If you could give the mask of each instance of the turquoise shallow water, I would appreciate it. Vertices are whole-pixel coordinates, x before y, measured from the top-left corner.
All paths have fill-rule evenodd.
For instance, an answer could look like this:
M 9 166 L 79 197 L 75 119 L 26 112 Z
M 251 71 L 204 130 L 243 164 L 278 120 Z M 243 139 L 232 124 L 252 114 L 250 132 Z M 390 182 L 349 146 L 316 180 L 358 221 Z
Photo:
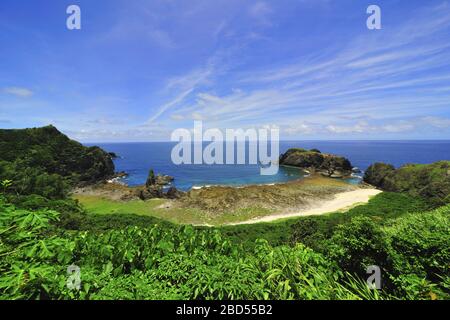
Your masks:
M 295 168 L 288 168 L 280 167 L 278 174 L 271 176 L 261 176 L 258 165 L 174 165 L 171 160 L 171 151 L 175 143 L 168 142 L 160 143 L 95 143 L 109 152 L 114 152 L 120 156 L 115 161 L 116 171 L 126 171 L 130 175 L 123 181 L 130 185 L 137 185 L 145 183 L 149 168 L 153 168 L 156 173 L 168 174 L 175 177 L 174 185 L 182 190 L 209 185 L 230 185 L 237 186 L 249 184 L 268 184 L 287 181 L 304 177 L 302 171 Z M 408 163 L 429 163 L 441 160 L 450 160 L 450 141 L 281 141 L 280 146 L 280 153 L 292 147 L 316 148 L 324 152 L 345 156 L 357 167 L 364 170 L 373 162 L 386 162 L 398 166 Z M 361 180 L 354 178 L 350 183 L 356 183 Z

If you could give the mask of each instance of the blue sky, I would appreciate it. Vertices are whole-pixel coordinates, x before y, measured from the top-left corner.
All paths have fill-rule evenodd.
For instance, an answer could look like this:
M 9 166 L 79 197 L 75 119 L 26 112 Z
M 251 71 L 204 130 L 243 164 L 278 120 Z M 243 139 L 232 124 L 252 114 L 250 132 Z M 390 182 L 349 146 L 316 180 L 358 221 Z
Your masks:
M 0 128 L 15 128 L 40 126 L 52 123 L 73 138 L 83 141 L 162 141 L 170 139 L 170 133 L 177 128 L 193 128 L 193 120 L 203 120 L 204 127 L 231 128 L 248 128 L 266 126 L 279 126 L 282 139 L 450 139 L 450 1 L 380 0 L 279 0 L 275 1 L 195 0 L 186 1 L 164 0 L 29 1 L 1 0 L 0 5 Z M 66 27 L 66 8 L 72 4 L 80 5 L 82 15 L 82 30 L 69 31 Z M 368 30 L 366 26 L 367 8 L 371 4 L 379 5 L 382 11 L 382 30 Z

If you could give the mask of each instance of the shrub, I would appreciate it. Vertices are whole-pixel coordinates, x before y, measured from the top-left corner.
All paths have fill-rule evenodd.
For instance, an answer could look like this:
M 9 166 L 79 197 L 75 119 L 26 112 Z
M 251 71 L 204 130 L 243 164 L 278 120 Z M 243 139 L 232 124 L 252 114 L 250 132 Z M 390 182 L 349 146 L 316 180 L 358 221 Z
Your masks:
M 450 205 L 445 207 L 440 208 L 428 213 L 415 213 L 398 219 L 389 226 L 384 229 L 385 236 L 390 256 L 393 261 L 393 272 L 395 275 L 408 274 L 415 274 L 428 279 L 434 282 L 438 281 L 441 277 L 449 274 L 450 270 Z
M 382 268 L 386 269 L 388 261 L 386 252 L 384 248 L 384 242 L 383 233 L 380 227 L 371 219 L 367 217 L 357 217 L 352 219 L 350 223 L 344 224 L 337 227 L 331 239 L 327 248 L 330 259 L 336 261 L 341 268 L 349 272 L 363 276 L 366 272 L 367 267 L 373 265 L 377 265 Z

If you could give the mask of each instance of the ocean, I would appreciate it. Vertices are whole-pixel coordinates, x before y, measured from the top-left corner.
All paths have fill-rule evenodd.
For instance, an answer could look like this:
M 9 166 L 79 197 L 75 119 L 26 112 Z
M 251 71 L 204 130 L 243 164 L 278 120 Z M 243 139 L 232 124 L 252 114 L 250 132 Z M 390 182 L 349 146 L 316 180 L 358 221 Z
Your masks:
M 177 143 L 167 142 L 150 142 L 148 143 L 98 143 L 85 145 L 98 145 L 107 151 L 116 153 L 119 157 L 114 161 L 117 171 L 126 171 L 129 175 L 122 181 L 131 186 L 140 185 L 145 183 L 150 168 L 154 169 L 155 173 L 170 175 L 175 178 L 173 183 L 178 189 L 185 190 L 206 186 L 221 185 L 240 186 L 250 184 L 270 184 L 288 181 L 304 177 L 304 173 L 296 168 L 290 168 L 280 167 L 278 174 L 271 176 L 260 175 L 259 165 L 174 165 L 171 160 L 171 150 Z M 450 160 L 450 141 L 281 141 L 280 146 L 281 154 L 291 147 L 297 147 L 309 149 L 314 148 L 326 153 L 330 153 L 346 157 L 351 161 L 352 165 L 364 171 L 371 164 L 377 162 L 383 162 L 392 164 L 397 167 L 409 163 L 415 163 L 426 164 L 441 160 Z M 357 176 L 347 181 L 351 183 L 358 183 L 361 179 Z

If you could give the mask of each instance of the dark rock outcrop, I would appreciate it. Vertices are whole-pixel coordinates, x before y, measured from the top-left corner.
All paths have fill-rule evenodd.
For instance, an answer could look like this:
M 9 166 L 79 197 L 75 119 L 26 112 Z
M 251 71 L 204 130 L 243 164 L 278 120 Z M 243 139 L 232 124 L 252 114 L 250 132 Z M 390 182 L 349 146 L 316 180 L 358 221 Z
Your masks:
M 174 180 L 175 179 L 171 176 L 165 175 L 159 175 L 159 173 L 156 177 L 155 182 L 157 185 L 161 185 L 162 186 L 167 185 L 173 182 Z
M 185 193 L 179 190 L 175 187 L 171 187 L 165 192 L 162 187 L 154 185 L 155 186 L 145 187 L 147 186 L 140 187 L 135 189 L 134 194 L 134 195 L 140 199 L 145 201 L 146 200 L 157 198 L 166 199 L 177 199 L 182 197 Z
M 149 173 L 146 182 L 146 187 L 155 186 L 159 186 L 161 187 L 170 184 L 174 179 L 173 177 L 166 175 L 160 175 L 162 174 L 155 175 L 154 170 L 150 168 Z
M 173 182 L 174 178 L 170 176 L 161 174 L 155 175 L 154 170 L 150 169 L 146 182 L 145 186 L 137 189 L 136 193 L 139 198 L 143 200 L 146 200 L 154 198 L 164 198 L 173 199 L 181 197 L 184 193 L 178 190 L 173 186 L 169 188 L 166 193 L 163 191 L 163 187 Z
M 293 166 L 308 170 L 308 171 L 318 173 L 328 177 L 339 178 L 350 176 L 353 168 L 349 160 L 343 157 L 330 154 L 322 153 L 316 149 L 308 150 L 297 148 L 289 149 L 289 150 L 280 156 L 279 164 L 284 165 Z
M 128 176 L 128 173 L 124 171 L 119 171 L 121 172 L 117 172 L 115 175 L 115 177 L 119 178 L 123 178 Z
M 162 189 L 156 186 L 152 186 L 148 187 L 143 187 L 136 190 L 136 195 L 142 200 L 147 200 L 155 198 L 163 198 L 164 193 L 163 193 Z
M 165 197 L 169 199 L 177 199 L 182 197 L 185 193 L 179 190 L 175 187 L 170 187 L 165 194 Z
M 110 155 L 111 159 L 113 159 L 113 160 L 118 158 L 118 155 L 117 154 L 113 152 L 109 152 L 108 154 Z
M 150 169 L 149 172 L 145 185 L 148 188 L 156 185 L 156 178 L 153 169 Z

